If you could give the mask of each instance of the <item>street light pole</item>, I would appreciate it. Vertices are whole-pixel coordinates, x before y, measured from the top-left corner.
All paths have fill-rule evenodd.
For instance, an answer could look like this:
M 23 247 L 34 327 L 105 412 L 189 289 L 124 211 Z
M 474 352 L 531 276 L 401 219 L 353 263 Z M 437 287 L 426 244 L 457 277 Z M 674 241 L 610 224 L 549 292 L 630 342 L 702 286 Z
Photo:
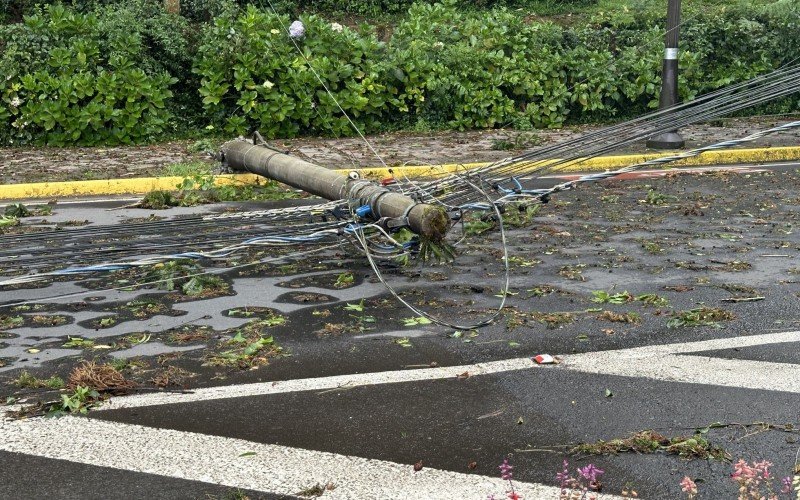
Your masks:
M 681 4 L 679 0 L 668 0 L 667 21 L 667 30 L 665 40 L 665 51 L 662 70 L 662 84 L 659 102 L 659 109 L 666 109 L 678 104 L 678 47 Z M 657 149 L 667 149 L 684 148 L 685 142 L 676 129 L 651 138 L 647 142 L 647 147 Z

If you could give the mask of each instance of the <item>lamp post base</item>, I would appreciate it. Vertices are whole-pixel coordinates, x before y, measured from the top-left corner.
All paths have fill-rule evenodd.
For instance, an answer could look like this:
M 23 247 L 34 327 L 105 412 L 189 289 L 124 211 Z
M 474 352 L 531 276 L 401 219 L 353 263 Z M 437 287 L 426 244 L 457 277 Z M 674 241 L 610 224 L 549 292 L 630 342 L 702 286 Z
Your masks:
M 661 150 L 676 149 L 684 148 L 685 144 L 685 140 L 676 132 L 667 132 L 651 138 L 646 141 L 646 145 L 648 148 Z

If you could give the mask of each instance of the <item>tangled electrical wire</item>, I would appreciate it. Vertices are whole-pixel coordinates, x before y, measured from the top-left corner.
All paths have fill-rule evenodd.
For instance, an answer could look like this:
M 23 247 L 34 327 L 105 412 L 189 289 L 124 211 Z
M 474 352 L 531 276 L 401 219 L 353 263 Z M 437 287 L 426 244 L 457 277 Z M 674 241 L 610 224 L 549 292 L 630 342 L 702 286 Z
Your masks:
M 39 282 L 58 277 L 74 277 L 146 267 L 174 260 L 220 261 L 248 249 L 268 247 L 330 247 L 347 240 L 361 251 L 377 277 L 393 296 L 416 314 L 438 324 L 460 330 L 474 329 L 494 322 L 504 306 L 507 295 L 502 294 L 499 306 L 483 320 L 465 326 L 435 317 L 404 299 L 384 278 L 379 261 L 396 261 L 422 255 L 425 242 L 417 235 L 400 234 L 402 227 L 388 228 L 383 220 L 374 220 L 368 212 L 363 212 L 348 199 L 312 205 L 200 216 L 185 220 L 144 223 L 131 226 L 68 231 L 58 237 L 62 259 L 98 262 L 15 276 L 0 281 L 0 286 L 17 286 Z M 582 183 L 601 181 L 647 167 L 660 166 L 713 151 L 736 147 L 763 137 L 800 127 L 800 120 L 783 124 L 742 137 L 675 154 L 667 155 L 611 171 L 590 174 L 544 189 L 526 187 L 524 183 L 548 173 L 578 167 L 588 160 L 638 141 L 695 123 L 711 120 L 796 93 L 800 88 L 800 64 L 791 64 L 777 70 L 699 97 L 691 101 L 585 134 L 481 167 L 460 171 L 429 182 L 395 179 L 388 187 L 422 202 L 436 204 L 449 213 L 452 228 L 470 212 L 482 212 L 497 224 L 502 250 L 505 290 L 509 284 L 508 252 L 502 214 L 509 204 L 527 205 L 545 203 L 555 194 L 571 189 Z M 35 233 L 12 238 L 0 251 L 0 264 L 9 262 L 35 269 L 54 264 L 45 244 L 55 238 L 52 234 Z M 123 244 L 121 236 L 139 230 L 151 232 L 153 241 Z M 358 128 L 350 121 L 359 135 L 385 166 L 384 162 Z M 338 103 L 319 76 L 314 74 L 338 107 Z M 229 243 L 233 232 L 242 235 L 237 243 Z M 197 238 L 205 229 L 207 238 L 198 243 Z M 162 252 L 167 248 L 180 249 L 173 252 Z M 176 229 L 185 231 L 183 235 L 174 234 Z M 350 120 L 346 112 L 339 106 L 341 113 Z M 457 248 L 463 237 L 452 245 Z

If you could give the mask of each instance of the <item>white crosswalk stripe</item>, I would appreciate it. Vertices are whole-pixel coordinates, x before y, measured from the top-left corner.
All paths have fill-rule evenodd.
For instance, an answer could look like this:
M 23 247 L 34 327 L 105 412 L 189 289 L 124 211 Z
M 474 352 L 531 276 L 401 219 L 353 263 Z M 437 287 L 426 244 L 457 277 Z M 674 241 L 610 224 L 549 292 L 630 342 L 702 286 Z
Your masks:
M 336 488 L 325 493 L 325 498 L 422 498 L 431 499 L 503 497 L 508 484 L 498 478 L 426 468 L 415 474 L 411 465 L 247 441 L 239 439 L 76 417 L 65 417 L 60 419 L 0 420 L 0 450 L 68 461 L 279 494 L 293 494 L 316 485 L 334 484 Z M 785 332 L 675 344 L 669 344 L 562 356 L 560 365 L 537 365 L 528 357 L 459 366 L 336 376 L 199 389 L 189 394 L 150 394 L 115 398 L 104 405 L 103 410 L 142 407 L 304 391 L 317 391 L 347 387 L 448 379 L 467 372 L 474 376 L 529 370 L 543 374 L 549 369 L 644 378 L 677 382 L 800 393 L 800 364 L 714 358 L 688 354 L 719 349 L 742 348 L 800 341 L 800 331 Z M 522 482 L 514 484 L 524 498 L 557 498 L 559 489 L 551 486 Z M 78 442 L 64 440 L 62 436 L 82 436 Z
M 204 388 L 186 394 L 170 393 L 145 394 L 115 398 L 100 409 L 130 408 L 305 391 L 318 391 L 338 388 L 454 378 L 466 372 L 471 376 L 502 373 L 535 368 L 550 369 L 561 369 L 600 374 L 650 378 L 659 380 L 800 393 L 800 365 L 757 361 L 729 360 L 696 356 L 680 356 L 684 354 L 718 349 L 753 346 L 800 341 L 800 331 L 786 332 L 685 343 L 659 345 L 561 356 L 561 365 L 537 365 L 528 357 L 456 366 L 356 374 Z
M 75 417 L 0 422 L 0 450 L 16 452 L 98 466 L 108 467 L 265 492 L 291 495 L 315 486 L 331 484 L 336 487 L 323 495 L 327 499 L 470 499 L 483 500 L 492 494 L 503 499 L 509 483 L 497 478 L 427 468 L 415 473 L 412 465 L 253 442 L 238 439 Z M 559 490 L 555 487 L 514 481 L 514 489 L 526 499 L 557 498 Z M 63 436 L 81 436 L 78 441 L 68 440 Z M 605 499 L 616 498 L 602 494 Z

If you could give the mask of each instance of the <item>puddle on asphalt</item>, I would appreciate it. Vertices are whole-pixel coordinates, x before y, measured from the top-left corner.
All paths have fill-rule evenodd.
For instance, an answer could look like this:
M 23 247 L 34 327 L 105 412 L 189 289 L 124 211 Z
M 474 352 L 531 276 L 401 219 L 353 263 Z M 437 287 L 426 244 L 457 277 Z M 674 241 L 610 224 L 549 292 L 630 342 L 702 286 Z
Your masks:
M 205 348 L 204 344 L 200 345 L 186 346 L 171 346 L 155 341 L 138 344 L 128 349 L 117 351 L 110 353 L 112 357 L 119 359 L 128 359 L 143 356 L 156 356 L 176 352 L 190 351 Z
M 433 330 L 410 329 L 408 330 L 397 330 L 359 335 L 352 336 L 354 340 L 367 340 L 379 338 L 413 338 L 428 337 L 437 335 L 437 332 Z
M 290 276 L 236 278 L 232 281 L 232 289 L 236 294 L 201 300 L 174 303 L 171 309 L 180 315 L 157 315 L 141 320 L 126 320 L 107 328 L 97 329 L 76 324 L 107 316 L 115 312 L 90 310 L 73 312 L 61 308 L 66 304 L 75 301 L 74 296 L 59 304 L 47 314 L 57 313 L 71 318 L 70 324 L 48 327 L 24 327 L 7 329 L 11 335 L 0 350 L 0 357 L 8 364 L 0 368 L 0 372 L 21 368 L 37 367 L 47 362 L 80 354 L 82 350 L 36 347 L 55 342 L 66 342 L 70 336 L 92 340 L 136 334 L 160 333 L 187 325 L 204 326 L 219 331 L 240 327 L 253 318 L 229 316 L 224 312 L 249 306 L 273 309 L 285 314 L 299 310 L 374 297 L 386 291 L 382 285 L 366 282 L 343 289 L 324 288 L 312 286 L 291 290 L 291 294 L 302 294 L 327 298 L 324 302 L 310 301 L 287 302 L 287 288 L 277 285 L 289 279 L 308 279 L 315 282 L 334 282 L 338 271 L 323 271 Z M 27 300 L 35 302 L 42 297 L 79 293 L 87 291 L 73 283 L 55 283 L 48 288 L 7 291 L 2 299 L 15 301 Z M 153 356 L 203 348 L 205 344 L 189 346 L 176 346 L 154 341 L 139 344 L 127 349 L 110 353 L 113 357 L 124 358 L 140 356 Z M 151 290 L 134 291 L 92 291 L 86 294 L 103 298 L 91 301 L 93 306 L 112 303 L 123 304 L 147 295 L 149 300 L 157 300 L 158 293 Z M 29 353 L 28 349 L 42 349 L 35 353 Z M 19 313 L 24 316 L 31 313 Z

